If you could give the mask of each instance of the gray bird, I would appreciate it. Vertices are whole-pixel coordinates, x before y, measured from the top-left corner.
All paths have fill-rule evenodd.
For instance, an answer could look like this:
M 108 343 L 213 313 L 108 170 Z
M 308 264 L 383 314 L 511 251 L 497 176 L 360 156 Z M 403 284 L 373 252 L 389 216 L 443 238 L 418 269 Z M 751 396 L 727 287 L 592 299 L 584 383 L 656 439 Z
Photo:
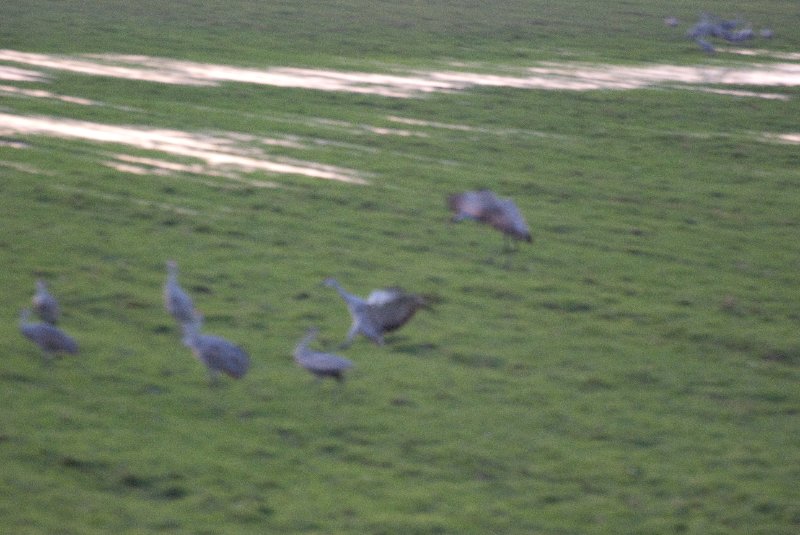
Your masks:
M 347 347 L 352 344 L 355 337 L 360 333 L 379 345 L 384 345 L 384 334 L 398 329 L 411 320 L 417 310 L 428 307 L 425 299 L 419 295 L 408 293 L 399 288 L 386 288 L 373 291 L 366 300 L 352 294 L 343 289 L 339 283 L 334 278 L 328 278 L 323 282 L 326 286 L 335 288 L 345 302 L 352 319 L 352 323 L 345 341 L 341 347 Z
M 238 346 L 221 337 L 199 333 L 202 325 L 202 317 L 198 314 L 190 321 L 182 324 L 184 334 L 183 341 L 184 345 L 191 349 L 196 358 L 206 366 L 212 384 L 216 384 L 220 373 L 224 373 L 236 379 L 243 377 L 249 369 L 250 361 L 248 354 Z
M 78 346 L 75 340 L 56 327 L 48 323 L 32 323 L 29 321 L 31 313 L 30 309 L 26 309 L 21 312 L 19 327 L 22 334 L 39 346 L 47 360 L 51 360 L 55 355 L 61 353 L 78 354 Z
M 308 346 L 316 337 L 319 331 L 317 328 L 311 328 L 304 337 L 297 345 L 293 353 L 294 359 L 297 364 L 311 373 L 319 379 L 323 379 L 327 377 L 333 378 L 340 382 L 344 380 L 344 372 L 353 367 L 353 363 L 349 360 L 343 357 L 333 354 L 316 351 L 309 348 Z
M 697 23 L 687 32 L 687 36 L 695 41 L 701 48 L 705 52 L 711 54 L 715 53 L 714 45 L 708 40 L 711 38 L 721 38 L 731 42 L 741 42 L 755 38 L 755 32 L 749 27 L 740 28 L 742 21 L 738 19 L 725 20 L 704 12 Z
M 523 240 L 527 242 L 532 242 L 530 231 L 526 221 L 513 201 L 507 198 L 499 198 L 492 192 L 486 189 L 469 191 L 449 196 L 447 201 L 450 209 L 454 214 L 452 221 L 457 222 L 465 219 L 469 219 L 490 225 L 503 233 L 505 237 L 517 240 Z
M 32 298 L 33 309 L 37 316 L 44 321 L 52 325 L 56 324 L 60 316 L 60 310 L 58 302 L 53 295 L 49 293 L 46 282 L 40 279 L 36 281 L 36 286 L 37 290 Z
M 730 31 L 725 37 L 725 39 L 731 42 L 740 42 L 753 39 L 755 37 L 755 33 L 752 28 L 742 28 L 744 29 L 734 30 Z
M 694 40 L 701 48 L 705 52 L 708 54 L 715 54 L 716 50 L 714 46 L 710 42 L 705 39 L 698 38 Z
M 176 321 L 182 324 L 191 323 L 195 321 L 195 311 L 192 299 L 181 287 L 177 281 L 178 271 L 177 263 L 173 260 L 167 261 L 167 279 L 164 286 L 163 293 L 165 309 Z
M 725 31 L 720 23 L 713 17 L 707 13 L 703 13 L 699 21 L 687 31 L 687 37 L 695 40 L 707 37 L 719 37 Z

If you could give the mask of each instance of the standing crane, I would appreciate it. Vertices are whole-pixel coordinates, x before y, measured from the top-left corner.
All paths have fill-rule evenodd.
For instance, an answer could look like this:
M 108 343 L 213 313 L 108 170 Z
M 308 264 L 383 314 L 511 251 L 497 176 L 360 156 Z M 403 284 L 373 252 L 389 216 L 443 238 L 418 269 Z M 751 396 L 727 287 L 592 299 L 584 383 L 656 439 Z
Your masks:
M 29 321 L 31 313 L 30 309 L 26 309 L 21 312 L 19 325 L 22 335 L 37 344 L 42 351 L 47 361 L 49 361 L 57 354 L 63 353 L 74 354 L 78 354 L 78 345 L 76 341 L 58 328 L 48 323 L 33 323 Z
M 48 324 L 55 325 L 60 317 L 60 308 L 58 303 L 54 296 L 49 293 L 46 282 L 40 279 L 36 281 L 36 291 L 32 299 L 33 309 L 37 316 Z
M 324 285 L 335 288 L 346 304 L 352 318 L 352 323 L 345 341 L 341 347 L 349 347 L 359 332 L 380 346 L 384 344 L 383 334 L 399 329 L 407 323 L 419 309 L 427 307 L 425 299 L 418 295 L 405 292 L 399 288 L 389 288 L 374 290 L 366 300 L 347 292 L 334 278 L 329 278 L 324 281 Z
M 197 313 L 190 322 L 186 322 L 182 325 L 184 334 L 183 341 L 184 345 L 191 349 L 196 358 L 205 365 L 209 373 L 211 384 L 217 384 L 220 373 L 224 373 L 236 379 L 243 377 L 249 369 L 250 361 L 248 354 L 238 346 L 221 337 L 200 333 L 203 317 Z
M 448 196 L 447 202 L 450 209 L 454 214 L 452 221 L 457 222 L 466 219 L 470 219 L 490 225 L 503 233 L 506 238 L 525 241 L 531 243 L 532 239 L 527 223 L 514 202 L 510 199 L 497 197 L 494 193 L 486 189 L 469 191 Z
M 319 331 L 318 328 L 311 328 L 297 345 L 293 354 L 295 362 L 301 367 L 305 369 L 315 376 L 319 380 L 329 377 L 333 378 L 340 382 L 344 380 L 344 372 L 353 367 L 353 363 L 349 360 L 338 355 L 316 351 L 309 348 L 308 346 L 316 337 Z
M 177 280 L 178 272 L 177 263 L 172 259 L 167 262 L 167 279 L 164 286 L 163 293 L 165 309 L 176 321 L 182 324 L 191 323 L 195 321 L 195 311 L 192 299 L 185 290 L 182 289 Z

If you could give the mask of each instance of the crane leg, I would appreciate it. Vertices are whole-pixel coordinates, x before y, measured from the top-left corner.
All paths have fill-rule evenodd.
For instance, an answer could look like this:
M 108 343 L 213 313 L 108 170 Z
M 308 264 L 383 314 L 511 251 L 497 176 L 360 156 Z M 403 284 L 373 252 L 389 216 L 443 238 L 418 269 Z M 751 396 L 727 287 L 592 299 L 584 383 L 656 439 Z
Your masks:
M 212 387 L 217 387 L 221 385 L 221 382 L 219 377 L 220 375 L 218 371 L 214 370 L 209 370 L 209 386 Z
M 339 347 L 343 349 L 351 346 L 360 329 L 357 324 L 353 324 L 348 332 L 347 338 Z

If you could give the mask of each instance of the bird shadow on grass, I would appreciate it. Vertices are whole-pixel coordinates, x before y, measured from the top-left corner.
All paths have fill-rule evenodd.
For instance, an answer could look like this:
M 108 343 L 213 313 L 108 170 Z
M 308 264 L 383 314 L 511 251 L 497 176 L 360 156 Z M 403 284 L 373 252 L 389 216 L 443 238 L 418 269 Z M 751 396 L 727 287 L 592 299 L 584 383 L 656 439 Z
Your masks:
M 98 487 L 124 493 L 135 491 L 141 492 L 154 499 L 171 501 L 184 498 L 190 494 L 189 490 L 182 482 L 185 476 L 175 473 L 169 473 L 161 475 L 143 475 L 135 473 L 125 467 L 121 467 L 103 460 L 92 459 L 67 453 L 60 453 L 52 451 L 41 452 L 46 460 L 62 469 L 77 473 L 94 481 Z
M 2 371 L 0 374 L 0 382 L 11 382 L 24 383 L 35 384 L 39 382 L 36 378 L 32 377 L 19 373 L 7 371 Z
M 468 354 L 457 352 L 450 354 L 449 358 L 452 362 L 458 365 L 474 368 L 482 368 L 499 369 L 504 367 L 506 362 L 503 358 L 493 355 L 473 353 Z
M 387 345 L 391 346 L 392 352 L 400 353 L 413 356 L 422 357 L 428 356 L 439 348 L 437 345 L 432 343 L 396 343 L 394 337 L 387 340 Z
M 763 361 L 792 366 L 796 366 L 800 365 L 800 346 L 784 348 L 773 348 L 765 352 L 760 356 Z
M 510 250 L 503 248 L 498 250 L 497 255 L 489 256 L 482 260 L 482 263 L 487 266 L 505 271 L 520 272 L 531 272 L 532 270 L 529 256 L 526 256 L 524 251 L 517 249 Z

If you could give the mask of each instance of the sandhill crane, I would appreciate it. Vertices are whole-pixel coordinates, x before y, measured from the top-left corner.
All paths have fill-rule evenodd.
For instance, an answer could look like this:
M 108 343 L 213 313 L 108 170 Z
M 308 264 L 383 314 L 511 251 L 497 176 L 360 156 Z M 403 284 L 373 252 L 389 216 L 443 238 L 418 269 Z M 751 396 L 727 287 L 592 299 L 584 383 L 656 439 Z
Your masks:
M 696 38 L 695 41 L 701 48 L 705 52 L 708 54 L 715 54 L 716 50 L 714 46 L 710 42 L 705 39 L 700 38 Z
M 51 359 L 58 353 L 78 354 L 78 346 L 75 340 L 56 327 L 48 323 L 32 323 L 29 321 L 31 313 L 30 309 L 26 309 L 21 312 L 19 327 L 22 334 L 39 346 L 47 360 Z
M 49 293 L 46 282 L 40 279 L 36 281 L 36 286 L 37 290 L 32 298 L 33 309 L 37 316 L 49 324 L 54 325 L 57 323 L 60 315 L 60 309 L 57 301 L 54 296 Z
M 501 232 L 508 238 L 533 242 L 527 223 L 515 204 L 511 199 L 499 198 L 492 192 L 486 189 L 472 191 L 448 196 L 448 205 L 451 211 L 455 213 L 452 219 L 453 223 L 466 219 L 470 219 L 490 225 Z
M 345 341 L 341 347 L 347 347 L 352 344 L 355 337 L 360 333 L 379 345 L 384 345 L 383 334 L 400 328 L 410 320 L 419 309 L 427 307 L 425 299 L 418 295 L 407 293 L 399 288 L 386 288 L 373 291 L 366 300 L 352 294 L 343 289 L 336 279 L 328 278 L 323 282 L 326 286 L 335 288 L 346 304 L 352 318 L 352 323 Z
M 344 372 L 353 367 L 353 363 L 349 360 L 343 357 L 333 354 L 316 351 L 309 348 L 308 346 L 316 337 L 319 331 L 317 328 L 311 328 L 297 345 L 293 354 L 295 362 L 301 367 L 305 369 L 320 379 L 327 377 L 333 378 L 340 382 L 344 380 Z
M 193 303 L 191 297 L 182 289 L 177 280 L 178 272 L 177 263 L 173 260 L 167 261 L 167 279 L 165 283 L 163 293 L 165 309 L 175 320 L 182 324 L 191 323 L 195 321 L 195 312 Z
M 739 28 L 743 21 L 736 19 L 724 20 L 707 13 L 702 13 L 699 21 L 687 32 L 687 37 L 692 39 L 706 52 L 710 54 L 715 53 L 715 48 L 708 38 L 721 38 L 731 42 L 741 42 L 755 38 L 755 33 L 750 26 Z
M 731 31 L 726 35 L 725 39 L 731 42 L 740 42 L 753 39 L 755 36 L 755 31 L 750 27 Z
M 193 320 L 182 324 L 184 334 L 183 341 L 184 345 L 190 348 L 197 359 L 207 367 L 212 385 L 217 383 L 220 371 L 236 379 L 243 377 L 250 367 L 250 360 L 248 354 L 238 346 L 221 337 L 199 333 L 202 325 L 202 316 L 196 314 Z

